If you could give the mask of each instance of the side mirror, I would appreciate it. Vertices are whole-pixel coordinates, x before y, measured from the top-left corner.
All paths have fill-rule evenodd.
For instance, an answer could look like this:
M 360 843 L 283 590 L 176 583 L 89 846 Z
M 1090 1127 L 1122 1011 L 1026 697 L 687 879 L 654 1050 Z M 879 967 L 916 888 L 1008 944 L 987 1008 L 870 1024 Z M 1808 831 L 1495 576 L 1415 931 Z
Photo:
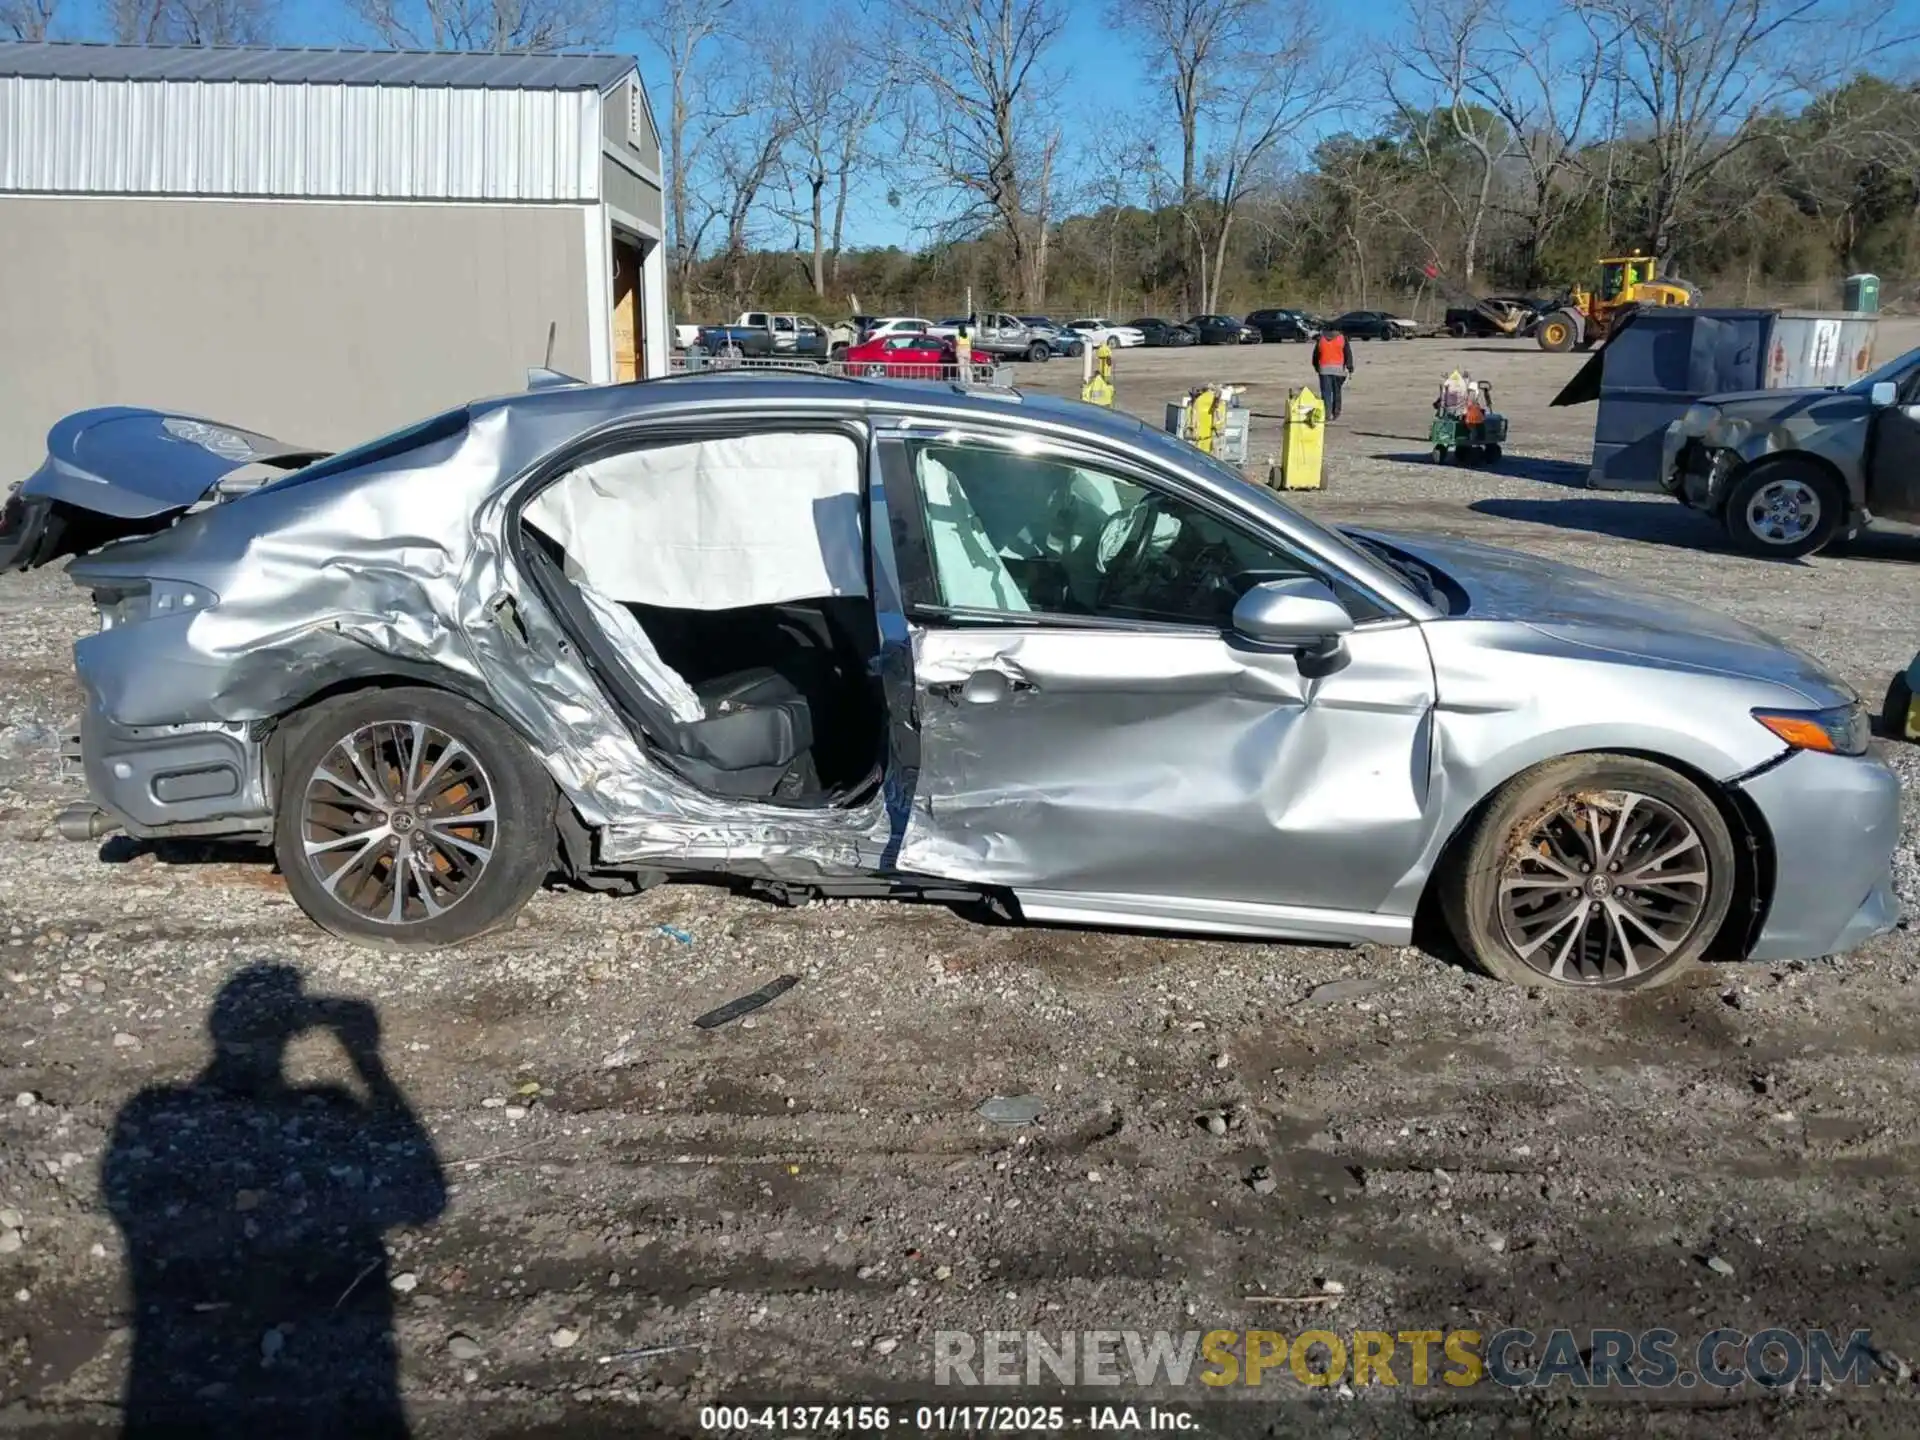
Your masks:
M 1260 583 L 1249 589 L 1235 605 L 1231 619 L 1233 630 L 1248 641 L 1269 647 L 1295 649 L 1318 655 L 1335 653 L 1353 628 L 1352 618 L 1322 581 L 1304 577 Z
M 1878 382 L 1870 389 L 1870 403 L 1876 408 L 1888 408 L 1895 404 L 1897 397 L 1897 385 L 1893 382 Z

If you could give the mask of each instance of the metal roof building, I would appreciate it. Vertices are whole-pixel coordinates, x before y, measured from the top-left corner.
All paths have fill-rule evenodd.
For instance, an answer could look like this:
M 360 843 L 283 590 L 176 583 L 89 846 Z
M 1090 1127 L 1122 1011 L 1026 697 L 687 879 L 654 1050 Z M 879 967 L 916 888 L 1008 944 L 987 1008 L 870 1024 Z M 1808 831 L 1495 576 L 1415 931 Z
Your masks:
M 528 367 L 544 364 L 602 381 L 664 371 L 667 353 L 660 140 L 631 56 L 0 43 L 0 231 L 8 238 L 0 288 L 0 345 L 12 394 L 0 411 L 0 481 L 36 464 L 47 426 L 62 413 L 96 403 L 147 403 L 187 409 L 305 444 L 342 445 L 479 394 L 518 388 Z

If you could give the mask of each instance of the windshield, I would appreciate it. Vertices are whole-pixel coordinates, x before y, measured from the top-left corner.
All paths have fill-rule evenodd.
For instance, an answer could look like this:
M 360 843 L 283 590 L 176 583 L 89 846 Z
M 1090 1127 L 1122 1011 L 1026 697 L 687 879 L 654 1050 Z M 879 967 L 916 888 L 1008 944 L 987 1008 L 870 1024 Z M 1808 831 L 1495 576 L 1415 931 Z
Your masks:
M 1877 383 L 1899 383 L 1920 366 L 1920 347 L 1908 352 L 1881 366 L 1843 388 L 1843 393 L 1867 397 Z

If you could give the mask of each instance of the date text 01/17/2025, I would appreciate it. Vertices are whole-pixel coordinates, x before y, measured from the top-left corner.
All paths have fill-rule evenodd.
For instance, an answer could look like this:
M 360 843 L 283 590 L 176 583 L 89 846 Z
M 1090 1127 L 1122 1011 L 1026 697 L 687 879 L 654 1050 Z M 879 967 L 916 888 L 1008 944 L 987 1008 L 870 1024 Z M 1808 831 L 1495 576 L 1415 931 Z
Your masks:
M 822 1404 L 818 1405 L 724 1405 L 703 1407 L 698 1417 L 701 1431 L 717 1433 L 872 1433 L 899 1430 L 905 1433 L 1058 1432 L 1068 1430 L 1126 1433 L 1149 1431 L 1176 1433 L 1197 1430 L 1197 1416 L 1179 1407 L 1116 1405 L 941 1405 Z

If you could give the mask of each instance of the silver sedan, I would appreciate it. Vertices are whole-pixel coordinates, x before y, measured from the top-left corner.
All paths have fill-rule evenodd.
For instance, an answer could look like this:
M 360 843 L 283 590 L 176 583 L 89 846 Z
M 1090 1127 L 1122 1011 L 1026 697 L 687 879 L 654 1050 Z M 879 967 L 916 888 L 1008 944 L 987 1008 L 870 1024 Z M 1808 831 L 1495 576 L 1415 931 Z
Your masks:
M 746 875 L 788 894 L 992 895 L 1028 920 L 1347 943 L 1406 944 L 1430 899 L 1466 955 L 1495 975 L 1522 983 L 1623 990 L 1670 982 L 1707 953 L 1773 960 L 1843 951 L 1892 926 L 1898 782 L 1871 754 L 1860 698 L 1806 657 L 1734 620 L 1510 553 L 1432 538 L 1324 529 L 1192 448 L 1109 411 L 1012 392 L 734 372 L 606 388 L 544 376 L 529 393 L 470 405 L 331 458 L 193 417 L 123 409 L 80 412 L 54 428 L 46 464 L 9 500 L 0 540 L 14 568 L 81 551 L 70 573 L 98 602 L 101 629 L 75 644 L 87 797 L 62 818 L 69 835 L 248 836 L 272 848 L 300 905 L 328 930 L 379 946 L 455 944 L 504 923 L 550 877 L 630 890 L 691 873 Z

